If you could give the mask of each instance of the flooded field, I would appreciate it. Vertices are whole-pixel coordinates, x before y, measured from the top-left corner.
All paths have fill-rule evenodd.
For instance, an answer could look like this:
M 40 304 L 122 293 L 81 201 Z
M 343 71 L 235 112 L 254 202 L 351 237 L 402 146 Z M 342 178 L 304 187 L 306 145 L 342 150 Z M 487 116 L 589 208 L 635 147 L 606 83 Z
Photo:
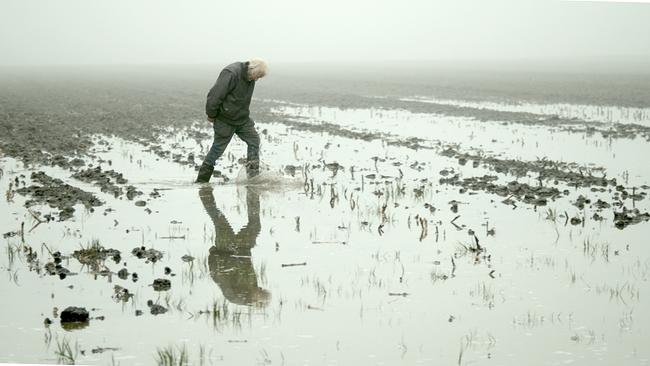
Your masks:
M 262 139 L 263 174 L 247 181 L 240 160 L 246 153 L 246 144 L 235 138 L 217 165 L 211 184 L 194 184 L 195 172 L 212 140 L 210 125 L 195 117 L 154 124 L 155 138 L 146 138 L 145 124 L 128 133 L 99 132 L 78 137 L 84 144 L 73 151 L 18 148 L 5 139 L 0 160 L 2 254 L 0 258 L 2 300 L 0 362 L 124 365 L 177 364 L 210 365 L 450 364 L 457 365 L 648 365 L 650 361 L 646 335 L 650 322 L 650 249 L 647 238 L 650 233 L 650 169 L 644 159 L 650 152 L 644 128 L 650 124 L 647 108 L 625 106 L 612 112 L 597 106 L 533 104 L 510 108 L 432 96 L 423 98 L 386 97 L 383 109 L 361 103 L 346 108 L 286 99 L 261 98 L 252 102 L 262 106 L 254 117 Z M 422 111 L 431 101 L 457 110 Z M 5 117 L 15 113 L 5 104 Z M 523 113 L 499 116 L 492 112 Z

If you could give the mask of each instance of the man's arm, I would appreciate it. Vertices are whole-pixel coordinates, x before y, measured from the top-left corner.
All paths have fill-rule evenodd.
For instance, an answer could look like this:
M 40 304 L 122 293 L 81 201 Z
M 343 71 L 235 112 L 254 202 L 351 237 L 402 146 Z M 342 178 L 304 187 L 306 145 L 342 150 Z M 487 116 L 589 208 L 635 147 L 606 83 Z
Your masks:
M 214 121 L 226 96 L 234 88 L 236 80 L 233 73 L 228 70 L 224 69 L 220 74 L 216 82 L 209 92 L 207 97 L 206 106 L 206 113 L 209 121 Z

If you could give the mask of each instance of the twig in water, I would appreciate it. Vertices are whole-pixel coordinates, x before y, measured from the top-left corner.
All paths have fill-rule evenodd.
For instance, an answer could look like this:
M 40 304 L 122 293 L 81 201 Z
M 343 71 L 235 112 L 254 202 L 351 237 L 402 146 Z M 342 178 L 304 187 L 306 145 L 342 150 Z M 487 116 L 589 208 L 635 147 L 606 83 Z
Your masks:
M 46 247 L 45 248 L 48 252 L 51 255 L 49 256 L 53 256 L 53 254 L 51 250 L 49 248 L 45 243 L 42 243 L 42 247 Z
M 28 209 L 28 211 L 35 220 L 37 220 L 39 224 L 44 222 L 46 222 L 42 220 L 30 209 Z
M 482 250 L 484 249 L 480 246 L 478 237 L 475 234 L 474 237 L 476 246 L 475 251 L 478 252 L 484 251 Z
M 454 277 L 455 272 L 456 268 L 456 265 L 453 257 L 452 255 L 451 260 L 452 266 L 451 277 Z
M 284 269 L 284 267 L 301 266 L 305 266 L 306 264 L 306 262 L 301 262 L 303 263 L 295 263 L 283 264 L 281 265 Z
M 463 229 L 454 222 L 462 215 L 458 215 L 455 217 L 450 222 L 456 229 L 460 231 L 461 230 Z

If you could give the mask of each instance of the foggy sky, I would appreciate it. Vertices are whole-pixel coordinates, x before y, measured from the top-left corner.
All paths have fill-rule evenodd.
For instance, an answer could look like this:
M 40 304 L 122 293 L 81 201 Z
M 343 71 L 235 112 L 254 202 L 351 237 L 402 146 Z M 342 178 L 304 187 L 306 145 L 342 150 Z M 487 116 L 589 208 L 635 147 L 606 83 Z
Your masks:
M 0 65 L 37 64 L 68 64 L 217 63 L 259 56 L 271 62 L 300 61 L 429 60 L 614 59 L 650 60 L 650 4 L 549 1 L 520 1 L 345 0 L 309 1 L 305 0 L 193 1 L 149 0 L 0 0 Z

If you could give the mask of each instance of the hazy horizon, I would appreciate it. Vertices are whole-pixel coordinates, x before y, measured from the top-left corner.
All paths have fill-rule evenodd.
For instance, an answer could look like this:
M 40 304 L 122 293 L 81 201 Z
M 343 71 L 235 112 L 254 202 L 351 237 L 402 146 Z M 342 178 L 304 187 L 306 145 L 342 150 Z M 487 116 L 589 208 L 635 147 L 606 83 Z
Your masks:
M 296 0 L 283 0 L 271 4 L 260 2 L 216 4 L 205 0 L 182 5 L 169 1 L 94 1 L 69 0 L 53 2 L 44 0 L 5 0 L 0 15 L 0 51 L 3 55 L 0 65 L 212 65 L 259 56 L 273 63 L 413 62 L 487 64 L 510 63 L 572 63 L 589 62 L 593 64 L 618 65 L 625 69 L 631 64 L 644 64 L 650 59 L 650 3 L 540 1 L 442 2 L 415 1 L 404 4 L 389 0 L 346 2 L 341 0 L 309 4 Z

